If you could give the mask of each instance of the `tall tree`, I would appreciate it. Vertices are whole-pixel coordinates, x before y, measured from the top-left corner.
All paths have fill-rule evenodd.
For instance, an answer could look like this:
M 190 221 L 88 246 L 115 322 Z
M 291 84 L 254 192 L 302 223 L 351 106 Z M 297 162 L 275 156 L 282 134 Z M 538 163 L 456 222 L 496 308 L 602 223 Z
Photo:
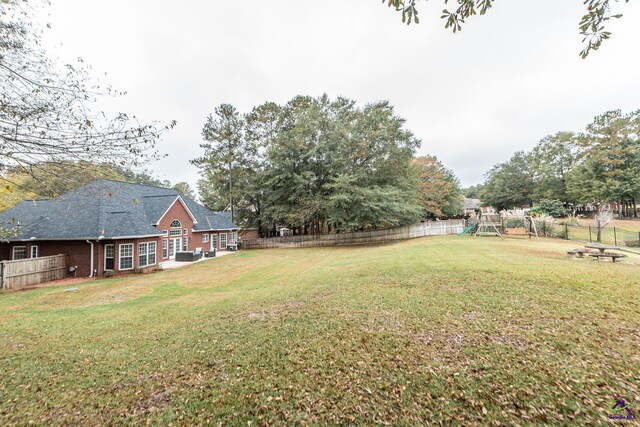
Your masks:
M 448 169 L 434 156 L 423 156 L 414 159 L 414 165 L 418 170 L 421 185 L 420 192 L 420 197 L 422 205 L 428 216 L 432 218 L 436 218 L 442 216 L 454 216 L 462 213 L 462 191 L 460 187 L 458 179 L 453 172 Z
M 177 191 L 184 196 L 185 196 L 191 199 L 195 199 L 195 194 L 189 183 L 185 182 L 177 182 L 172 188 Z
M 516 153 L 507 162 L 496 164 L 486 175 L 486 180 L 480 194 L 480 198 L 484 204 L 492 206 L 498 210 L 509 209 L 516 207 L 531 206 L 534 187 L 534 182 L 533 175 L 530 169 L 530 161 L 527 153 L 521 151 Z
M 349 136 L 345 139 L 337 138 L 343 141 L 334 154 L 332 163 L 335 177 L 329 185 L 331 192 L 328 209 L 331 221 L 336 224 L 339 230 L 344 229 L 374 228 L 384 225 L 400 225 L 414 222 L 424 217 L 418 196 L 419 181 L 411 166 L 415 152 L 420 143 L 410 131 L 404 129 L 404 119 L 395 115 L 393 108 L 388 102 L 379 102 L 367 105 L 361 110 L 354 110 L 348 103 L 344 116 L 338 123 L 343 123 L 337 134 Z
M 482 184 L 476 184 L 463 189 L 463 193 L 464 197 L 468 198 L 477 199 L 479 198 L 480 191 L 482 187 Z
M 587 126 L 585 133 L 576 139 L 580 152 L 580 164 L 571 175 L 569 185 L 572 195 L 580 201 L 600 203 L 607 200 L 616 201 L 621 210 L 620 215 L 625 205 L 629 204 L 633 206 L 632 212 L 636 214 L 637 199 L 640 195 L 640 110 L 625 114 L 618 110 L 613 110 L 596 117 L 592 123 Z
M 203 156 L 191 161 L 191 163 L 197 166 L 207 175 L 209 183 L 217 181 L 218 187 L 218 194 L 226 196 L 231 213 L 232 222 L 234 218 L 234 201 L 238 199 L 237 191 L 233 185 L 239 170 L 246 164 L 247 159 L 252 156 L 251 150 L 244 137 L 244 119 L 231 104 L 222 104 L 214 109 L 214 113 L 208 116 L 202 131 L 202 135 L 205 142 L 200 145 L 205 151 Z
M 311 233 L 321 232 L 329 227 L 340 230 L 369 228 L 412 222 L 422 217 L 417 194 L 418 183 L 410 165 L 419 142 L 404 126 L 404 120 L 396 116 L 388 103 L 382 102 L 358 108 L 354 101 L 344 98 L 331 99 L 324 95 L 319 97 L 297 96 L 282 106 L 272 103 L 266 103 L 253 109 L 230 134 L 237 135 L 240 142 L 234 146 L 236 154 L 243 153 L 233 169 L 234 197 L 247 226 L 257 226 L 262 235 L 275 231 L 277 225 L 293 227 L 296 232 Z M 230 144 L 205 144 L 205 156 L 193 162 L 201 166 L 200 192 L 206 203 L 218 204 L 228 182 L 226 162 L 222 160 Z M 224 140 L 219 135 L 208 140 Z M 214 128 L 210 120 L 205 127 Z M 215 127 L 222 128 L 219 118 Z
M 545 199 L 550 199 L 559 200 L 567 204 L 575 202 L 567 193 L 567 182 L 569 173 L 574 167 L 577 161 L 577 150 L 575 146 L 576 136 L 573 132 L 559 132 L 554 135 L 550 135 L 542 139 L 534 148 L 529 157 L 532 172 L 534 176 L 535 186 L 532 196 L 533 201 L 539 201 Z

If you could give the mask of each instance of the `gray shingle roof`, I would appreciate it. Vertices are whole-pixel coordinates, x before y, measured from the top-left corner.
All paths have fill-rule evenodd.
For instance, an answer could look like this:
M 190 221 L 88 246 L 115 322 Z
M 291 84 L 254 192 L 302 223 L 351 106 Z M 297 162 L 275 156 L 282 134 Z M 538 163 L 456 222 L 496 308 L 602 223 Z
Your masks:
M 180 196 L 198 222 L 194 226 L 194 231 L 239 229 L 226 214 L 211 211 L 185 196 L 181 196 L 176 190 L 108 180 L 100 180 L 50 200 L 26 201 L 0 214 L 0 223 L 6 223 L 15 219 L 20 225 L 20 235 L 15 240 L 25 240 L 34 237 L 38 240 L 57 239 L 88 239 L 125 237 L 162 235 L 161 231 L 154 226 L 173 203 Z
M 464 198 L 463 201 L 463 207 L 468 210 L 473 209 L 479 208 L 481 205 L 481 201 L 480 199 L 468 198 Z

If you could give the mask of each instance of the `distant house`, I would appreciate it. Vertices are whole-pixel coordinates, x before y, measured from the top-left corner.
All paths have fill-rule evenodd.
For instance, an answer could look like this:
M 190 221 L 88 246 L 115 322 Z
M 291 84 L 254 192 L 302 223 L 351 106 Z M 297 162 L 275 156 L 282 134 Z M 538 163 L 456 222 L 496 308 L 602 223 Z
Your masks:
M 463 204 L 464 214 L 467 215 L 471 215 L 475 213 L 476 211 L 481 209 L 481 203 L 480 199 L 468 198 L 464 198 L 463 200 Z
M 105 271 L 126 272 L 138 269 L 151 269 L 164 260 L 174 259 L 176 252 L 202 250 L 226 250 L 228 246 L 236 243 L 238 227 L 231 220 L 228 212 L 213 212 L 172 189 L 105 180 L 100 180 L 50 200 L 26 201 L 0 214 L 0 224 L 11 222 L 18 225 L 18 234 L 7 243 L 0 243 L 0 260 L 12 260 L 68 253 L 70 265 L 77 266 L 77 276 L 103 275 Z

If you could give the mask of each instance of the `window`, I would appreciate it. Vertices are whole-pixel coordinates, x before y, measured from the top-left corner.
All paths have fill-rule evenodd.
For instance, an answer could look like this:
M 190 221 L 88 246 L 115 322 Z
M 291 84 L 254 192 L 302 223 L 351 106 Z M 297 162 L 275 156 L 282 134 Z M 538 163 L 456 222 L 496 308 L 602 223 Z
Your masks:
M 218 247 L 217 241 L 218 235 L 216 234 L 211 234 L 211 248 L 213 249 L 217 249 Z
M 26 250 L 26 246 L 14 246 L 13 249 L 13 260 L 17 260 L 26 259 L 26 254 L 27 254 Z
M 236 244 L 237 234 L 237 232 L 233 231 L 232 231 L 230 235 L 230 243 L 232 244 Z
M 166 237 L 170 236 L 169 235 L 169 231 L 167 230 L 163 230 L 163 235 Z
M 169 232 L 170 237 L 171 236 L 181 236 L 183 232 L 181 222 L 178 220 L 173 220 L 170 225 L 171 229 Z
M 107 270 L 112 270 L 114 269 L 115 247 L 113 244 L 108 244 L 106 245 L 105 246 L 105 264 L 104 269 Z
M 227 247 L 227 233 L 220 233 L 220 248 L 222 249 L 226 249 Z
M 31 258 L 37 258 L 38 256 L 38 251 L 39 253 L 38 246 L 36 245 L 32 245 L 31 248 Z
M 134 244 L 119 244 L 119 270 L 128 270 L 133 269 L 133 252 Z
M 209 234 L 202 234 L 202 242 L 204 243 L 208 243 L 209 241 Z
M 188 235 L 188 229 L 184 229 L 183 231 L 185 236 Z
M 162 244 L 162 253 L 163 259 L 166 259 L 168 256 L 168 239 L 163 239 Z
M 186 235 L 183 239 L 183 251 L 186 252 L 188 251 L 188 238 Z
M 156 242 L 145 242 L 139 244 L 139 267 L 143 267 L 156 264 Z

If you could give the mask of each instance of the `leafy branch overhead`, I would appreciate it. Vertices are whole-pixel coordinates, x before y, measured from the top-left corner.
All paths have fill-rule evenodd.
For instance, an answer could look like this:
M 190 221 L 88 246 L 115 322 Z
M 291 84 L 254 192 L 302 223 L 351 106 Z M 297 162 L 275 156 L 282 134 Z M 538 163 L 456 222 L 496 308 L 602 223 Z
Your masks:
M 623 14 L 613 14 L 611 10 L 611 0 L 582 0 L 586 11 L 579 24 L 580 34 L 584 36 L 583 41 L 585 47 L 580 53 L 581 58 L 586 58 L 591 51 L 598 50 L 604 40 L 610 38 L 611 33 L 605 30 L 605 25 L 612 19 L 620 18 Z M 494 0 L 454 0 L 457 6 L 454 10 L 444 9 L 441 18 L 445 20 L 445 28 L 451 28 L 454 33 L 461 30 L 465 20 L 475 15 L 484 15 L 493 5 Z M 382 4 L 386 2 L 388 6 L 402 13 L 402 22 L 408 24 L 420 22 L 416 5 L 419 0 L 382 0 Z M 612 0 L 617 2 L 622 1 L 627 4 L 630 0 Z M 444 0 L 445 5 L 449 4 L 449 0 Z
M 100 87 L 92 77 L 90 69 L 79 59 L 77 64 L 61 64 L 50 59 L 41 45 L 41 31 L 34 23 L 35 8 L 40 6 L 40 2 L 25 2 L 17 0 L 4 0 L 0 9 L 0 103 L 0 180 L 5 181 L 7 173 L 17 169 L 31 174 L 36 166 L 43 163 L 61 163 L 67 161 L 108 162 L 115 165 L 138 165 L 146 160 L 161 157 L 154 148 L 161 135 L 174 126 L 175 121 L 163 126 L 156 123 L 139 123 L 136 117 L 121 112 L 111 117 L 103 112 L 94 111 L 97 100 L 102 96 L 116 96 L 124 94 L 109 87 Z

